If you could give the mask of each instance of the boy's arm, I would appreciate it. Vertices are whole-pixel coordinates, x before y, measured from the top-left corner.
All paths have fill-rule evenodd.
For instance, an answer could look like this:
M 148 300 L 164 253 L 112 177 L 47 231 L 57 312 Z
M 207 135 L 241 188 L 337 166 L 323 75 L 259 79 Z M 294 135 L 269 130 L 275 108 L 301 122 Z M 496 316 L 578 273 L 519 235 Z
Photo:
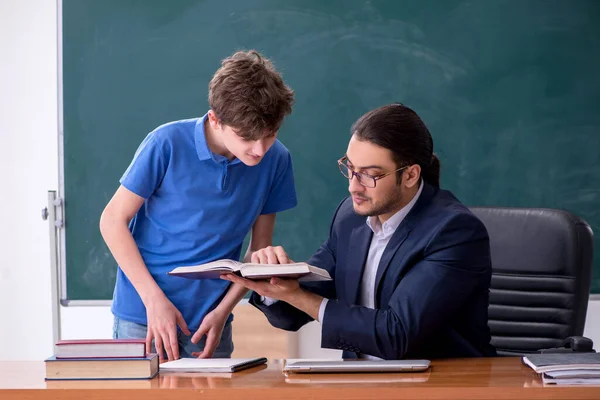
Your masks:
M 189 330 L 181 314 L 166 297 L 149 272 L 143 260 L 133 237 L 128 227 L 129 222 L 134 216 L 143 204 L 144 199 L 121 185 L 102 213 L 100 220 L 100 229 L 102 236 L 118 264 L 138 293 L 147 310 L 148 322 L 148 334 L 146 338 L 147 352 L 151 350 L 152 339 L 154 338 L 156 348 L 161 360 L 165 350 L 170 360 L 179 358 L 177 337 L 175 328 L 177 323 L 185 334 L 189 334 Z
M 264 214 L 259 216 L 253 225 L 250 242 L 243 260 L 246 263 L 251 261 L 252 254 L 256 251 L 272 245 L 272 241 L 276 216 L 274 212 L 273 214 Z
M 236 284 L 232 284 L 225 296 L 218 306 L 203 319 L 201 325 L 192 338 L 192 342 L 196 343 L 205 335 L 207 335 L 206 343 L 203 352 L 194 355 L 204 358 L 211 358 L 219 342 L 224 325 L 233 308 L 238 304 L 248 291 L 244 286 Z M 260 249 L 271 245 L 274 228 L 276 213 L 259 215 L 252 228 L 250 243 L 244 257 L 243 262 L 250 262 L 253 253 Z

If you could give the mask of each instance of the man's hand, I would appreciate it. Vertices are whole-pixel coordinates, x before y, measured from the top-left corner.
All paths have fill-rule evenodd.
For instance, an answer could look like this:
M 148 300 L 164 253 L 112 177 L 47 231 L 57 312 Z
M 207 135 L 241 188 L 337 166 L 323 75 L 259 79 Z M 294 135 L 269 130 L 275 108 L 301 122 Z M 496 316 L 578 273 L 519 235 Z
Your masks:
M 255 281 L 242 278 L 234 274 L 223 274 L 220 279 L 228 280 L 242 286 L 254 291 L 260 295 L 276 299 L 283 301 L 304 312 L 314 319 L 318 320 L 319 308 L 323 300 L 323 297 L 305 290 L 300 287 L 297 280 L 287 279 L 283 279 L 274 277 L 267 281 Z
M 268 246 L 264 248 L 256 251 L 252 254 L 251 259 L 251 263 L 270 264 L 283 264 L 294 263 L 288 256 L 283 247 L 279 246 Z
M 242 278 L 234 274 L 221 275 L 221 279 L 228 280 L 232 282 L 243 286 L 254 291 L 260 295 L 291 303 L 293 298 L 302 291 L 297 280 L 289 279 L 283 279 L 274 277 L 267 281 L 255 281 Z
M 218 309 L 215 309 L 207 314 L 204 318 L 200 326 L 191 339 L 192 343 L 198 343 L 205 334 L 207 336 L 204 348 L 202 352 L 193 352 L 192 355 L 199 358 L 211 358 L 213 355 L 216 348 L 220 342 L 221 337 L 224 326 L 228 317 L 229 313 L 225 313 Z
M 164 361 L 164 353 L 166 352 L 169 361 L 179 359 L 179 348 L 176 325 L 178 325 L 184 334 L 190 335 L 187 325 L 182 315 L 167 297 L 163 295 L 156 298 L 147 305 L 147 321 L 146 352 L 151 352 L 152 340 L 154 339 L 156 350 L 158 354 L 160 363 Z

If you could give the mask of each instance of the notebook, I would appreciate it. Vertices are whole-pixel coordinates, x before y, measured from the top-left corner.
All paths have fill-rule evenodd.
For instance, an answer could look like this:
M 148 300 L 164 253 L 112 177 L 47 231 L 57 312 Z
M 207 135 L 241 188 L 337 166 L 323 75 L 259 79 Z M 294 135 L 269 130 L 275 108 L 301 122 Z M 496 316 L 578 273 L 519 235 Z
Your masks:
M 426 371 L 430 365 L 430 360 L 330 360 L 326 361 L 320 360 L 288 360 L 283 368 L 283 372 L 304 373 L 333 372 L 407 372 Z
M 600 353 L 591 352 L 589 353 L 580 353 L 575 352 L 571 353 L 561 353 L 539 354 L 533 354 L 522 357 L 522 362 L 526 365 L 532 368 L 535 372 L 540 373 L 552 371 L 577 370 L 587 370 L 600 369 Z
M 214 358 L 210 359 L 184 358 L 166 362 L 160 365 L 160 373 L 177 372 L 213 372 L 217 373 L 228 372 L 235 372 L 256 366 L 264 364 L 268 361 L 263 357 L 261 358 Z
M 600 370 L 590 370 L 583 369 L 579 370 L 573 370 L 553 371 L 547 372 L 542 374 L 542 379 L 544 384 L 569 385 L 596 385 L 600 384 Z

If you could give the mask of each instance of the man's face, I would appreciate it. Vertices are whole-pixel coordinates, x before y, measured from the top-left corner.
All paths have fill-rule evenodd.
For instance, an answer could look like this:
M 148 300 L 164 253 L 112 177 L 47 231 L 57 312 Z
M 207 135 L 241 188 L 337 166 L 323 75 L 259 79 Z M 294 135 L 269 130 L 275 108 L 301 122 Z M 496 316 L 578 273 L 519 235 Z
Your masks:
M 391 216 L 403 206 L 403 193 L 402 186 L 398 184 L 396 173 L 392 173 L 382 178 L 377 180 L 374 188 L 365 187 L 359 183 L 356 176 L 349 180 L 349 191 L 352 197 L 354 210 L 360 216 Z M 366 141 L 360 141 L 353 135 L 347 148 L 347 164 L 354 172 L 367 174 L 374 177 L 397 170 L 397 164 L 393 161 L 391 151 Z
M 264 137 L 258 140 L 247 140 L 242 137 L 232 128 L 226 125 L 221 125 L 221 133 L 224 146 L 237 158 L 246 165 L 251 166 L 257 165 L 262 159 L 266 153 L 274 143 L 277 137 L 277 133 Z

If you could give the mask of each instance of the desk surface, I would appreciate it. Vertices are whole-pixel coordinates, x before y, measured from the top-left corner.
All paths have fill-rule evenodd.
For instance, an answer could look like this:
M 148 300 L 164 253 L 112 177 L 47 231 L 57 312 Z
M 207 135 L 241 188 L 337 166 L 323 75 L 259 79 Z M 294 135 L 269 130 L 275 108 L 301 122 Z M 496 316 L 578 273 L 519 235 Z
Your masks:
M 281 372 L 282 360 L 272 360 L 266 365 L 232 374 L 163 374 L 151 380 L 97 381 L 44 381 L 45 367 L 43 362 L 0 362 L 0 396 L 1 400 L 18 399 L 82 399 L 91 400 L 124 398 L 150 400 L 155 399 L 174 398 L 178 400 L 197 399 L 200 394 L 203 399 L 247 399 L 251 398 L 272 399 L 356 399 L 375 398 L 379 400 L 392 399 L 501 399 L 600 399 L 600 386 L 588 386 L 558 387 L 554 385 L 543 385 L 540 378 L 530 369 L 522 365 L 519 358 L 491 358 L 487 359 L 462 359 L 433 361 L 430 371 L 422 373 L 376 374 L 293 374 L 285 375 Z

